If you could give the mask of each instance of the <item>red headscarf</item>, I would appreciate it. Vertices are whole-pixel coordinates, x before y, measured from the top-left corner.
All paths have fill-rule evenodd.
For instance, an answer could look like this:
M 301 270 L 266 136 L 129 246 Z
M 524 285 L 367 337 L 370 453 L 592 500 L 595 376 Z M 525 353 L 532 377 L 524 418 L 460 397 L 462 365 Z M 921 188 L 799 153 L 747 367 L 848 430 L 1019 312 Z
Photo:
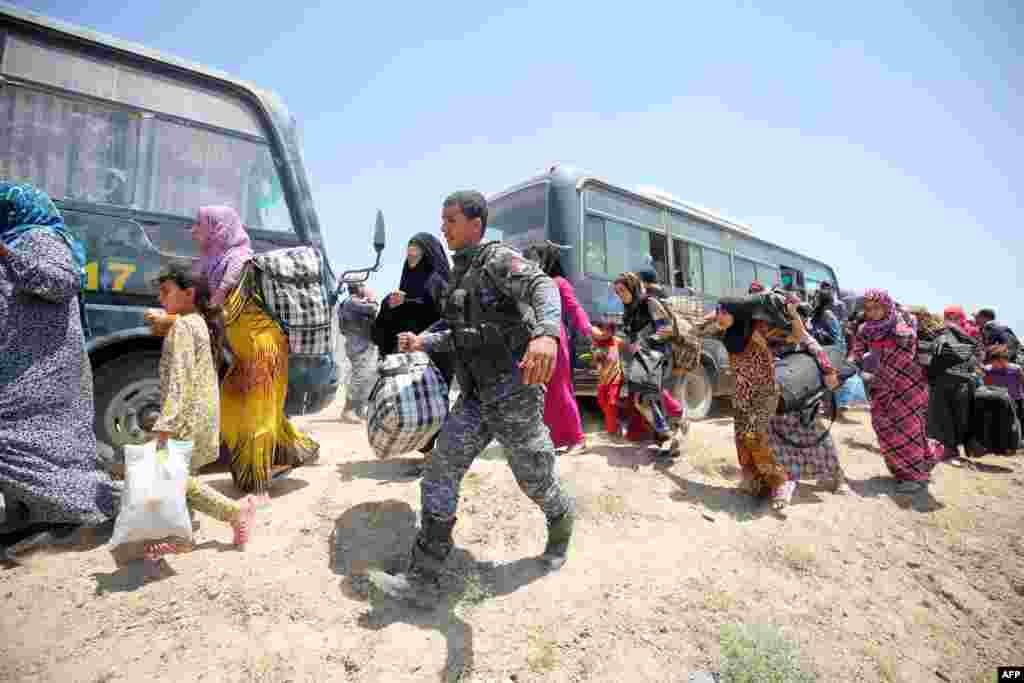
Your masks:
M 970 336 L 976 338 L 979 336 L 979 331 L 975 324 L 968 320 L 963 308 L 957 305 L 952 305 L 945 308 L 943 314 L 945 320 L 953 318 L 958 327 Z

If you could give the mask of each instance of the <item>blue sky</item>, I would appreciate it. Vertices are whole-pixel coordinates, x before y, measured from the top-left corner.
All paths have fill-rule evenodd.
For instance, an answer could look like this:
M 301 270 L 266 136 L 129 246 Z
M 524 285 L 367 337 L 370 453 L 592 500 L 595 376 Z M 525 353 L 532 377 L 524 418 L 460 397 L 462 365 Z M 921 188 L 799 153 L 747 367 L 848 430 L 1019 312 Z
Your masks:
M 628 186 L 651 184 L 752 225 L 758 235 L 831 263 L 845 288 L 885 287 L 906 304 L 996 306 L 1001 318 L 1024 331 L 1024 302 L 1016 262 L 1024 253 L 1021 185 L 1024 180 L 1024 8 L 1009 2 L 833 3 L 725 3 L 522 3 L 503 9 L 484 3 L 324 3 L 179 2 L 122 3 L 64 0 L 20 5 L 215 67 L 280 93 L 301 123 L 305 155 L 332 261 L 353 268 L 370 257 L 369 235 L 377 207 L 383 209 L 390 230 L 386 266 L 370 285 L 380 293 L 396 286 L 405 242 L 414 232 L 438 230 L 441 200 L 452 189 L 471 188 L 494 193 L 561 160 Z

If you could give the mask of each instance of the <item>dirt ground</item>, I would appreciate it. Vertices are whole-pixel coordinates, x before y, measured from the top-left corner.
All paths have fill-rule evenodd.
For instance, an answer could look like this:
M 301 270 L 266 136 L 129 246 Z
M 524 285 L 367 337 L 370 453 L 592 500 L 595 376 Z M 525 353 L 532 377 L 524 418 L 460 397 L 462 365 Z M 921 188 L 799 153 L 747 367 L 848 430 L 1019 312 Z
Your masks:
M 802 661 L 824 681 L 994 681 L 996 666 L 1024 662 L 1024 541 L 1021 537 L 1024 458 L 988 456 L 973 470 L 939 465 L 929 496 L 898 497 L 893 492 L 865 413 L 833 430 L 854 492 L 839 497 L 807 481 L 784 518 L 735 492 L 737 470 L 727 416 L 693 426 L 688 457 L 666 470 L 653 467 L 645 449 L 594 439 L 590 454 L 559 459 L 560 473 L 577 498 L 580 516 L 570 560 L 560 572 L 544 575 L 536 559 L 544 544 L 544 519 L 518 489 L 498 447 L 490 448 L 466 477 L 444 605 L 430 613 L 368 599 L 367 568 L 399 566 L 414 534 L 419 492 L 411 458 L 376 460 L 360 427 L 338 423 L 334 409 L 298 421 L 323 443 L 322 461 L 281 483 L 245 554 L 230 547 L 230 529 L 204 517 L 194 553 L 170 558 L 175 575 L 145 584 L 138 561 L 118 570 L 108 548 L 34 556 L 26 565 L 0 567 L 0 679 L 14 681 L 382 681 L 685 681 L 692 670 L 718 670 L 720 628 L 727 624 L 775 624 L 800 646 Z M 229 493 L 230 475 L 220 470 L 203 478 Z

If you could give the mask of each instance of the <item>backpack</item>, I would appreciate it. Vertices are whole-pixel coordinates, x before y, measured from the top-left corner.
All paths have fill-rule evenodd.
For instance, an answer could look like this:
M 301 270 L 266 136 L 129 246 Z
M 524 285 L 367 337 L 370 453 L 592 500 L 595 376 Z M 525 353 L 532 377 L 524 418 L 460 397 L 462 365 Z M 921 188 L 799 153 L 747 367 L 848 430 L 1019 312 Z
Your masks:
M 275 250 L 254 256 L 252 260 L 268 313 L 280 324 L 288 337 L 290 354 L 319 355 L 329 354 L 333 352 L 331 339 L 333 302 L 326 281 L 327 269 L 319 251 L 308 246 Z
M 676 376 L 684 375 L 700 366 L 702 343 L 700 336 L 696 335 L 695 328 L 703 322 L 703 306 L 696 297 L 673 297 L 662 299 L 652 297 L 651 300 L 656 302 L 665 312 L 672 323 L 673 331 L 670 339 L 673 365 L 672 374 Z

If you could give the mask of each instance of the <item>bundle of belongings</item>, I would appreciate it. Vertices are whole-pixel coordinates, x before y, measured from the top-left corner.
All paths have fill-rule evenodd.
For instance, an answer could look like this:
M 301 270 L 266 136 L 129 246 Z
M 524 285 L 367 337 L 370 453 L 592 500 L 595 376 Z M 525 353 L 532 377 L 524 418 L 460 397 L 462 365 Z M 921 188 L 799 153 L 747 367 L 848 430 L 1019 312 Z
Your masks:
M 332 353 L 331 333 L 334 298 L 329 282 L 333 279 L 320 252 L 312 247 L 305 246 L 278 250 L 255 255 L 253 259 L 267 312 L 277 321 L 288 336 L 290 354 L 318 356 Z
M 378 379 L 370 395 L 367 417 L 367 432 L 369 443 L 378 457 L 384 458 L 419 450 L 425 447 L 440 429 L 449 411 L 448 387 L 442 374 L 424 352 L 389 354 L 378 364 Z
M 1011 398 L 1006 387 L 983 386 L 976 389 L 971 413 L 970 434 L 984 448 L 985 452 L 1004 455 L 1011 454 L 1021 447 L 1021 429 L 1020 418 L 1017 414 L 1015 403 Z

